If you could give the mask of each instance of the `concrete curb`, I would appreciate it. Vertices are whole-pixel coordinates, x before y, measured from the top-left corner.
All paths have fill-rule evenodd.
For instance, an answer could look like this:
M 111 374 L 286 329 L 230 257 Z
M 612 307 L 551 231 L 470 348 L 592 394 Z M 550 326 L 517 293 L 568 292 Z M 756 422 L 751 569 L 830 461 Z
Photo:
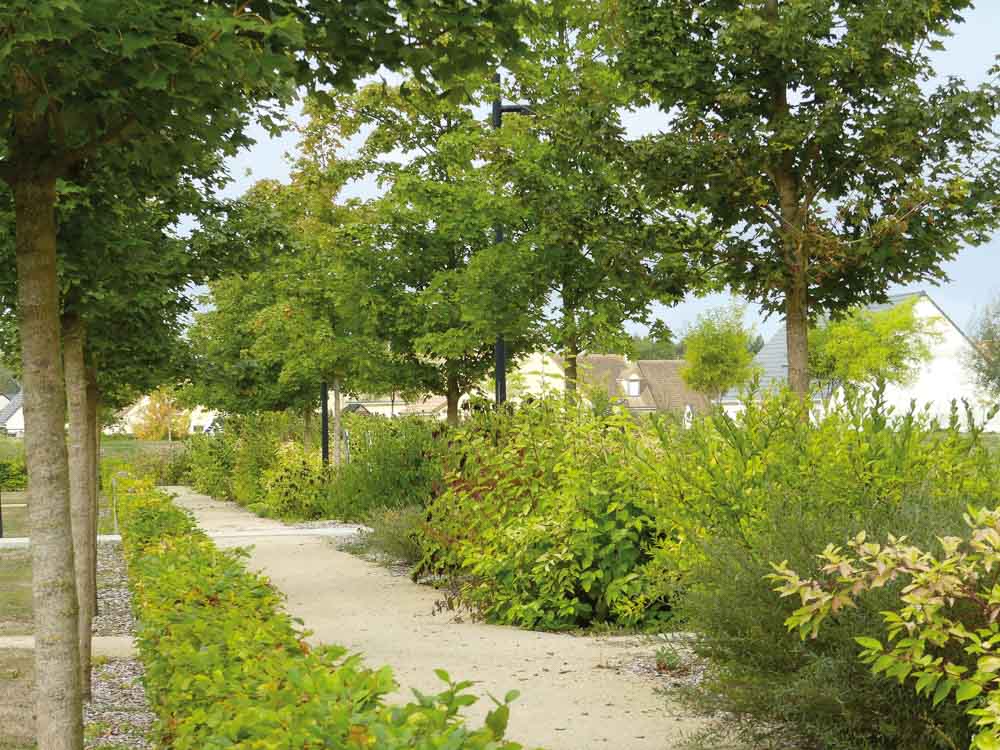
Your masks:
M 208 533 L 209 537 L 214 540 L 246 539 L 280 537 L 323 538 L 351 538 L 367 527 L 356 525 L 337 527 L 292 529 L 238 529 Z M 13 537 L 0 540 L 0 550 L 17 549 L 26 549 L 30 547 L 30 537 Z M 98 543 L 121 543 L 121 534 L 98 535 Z

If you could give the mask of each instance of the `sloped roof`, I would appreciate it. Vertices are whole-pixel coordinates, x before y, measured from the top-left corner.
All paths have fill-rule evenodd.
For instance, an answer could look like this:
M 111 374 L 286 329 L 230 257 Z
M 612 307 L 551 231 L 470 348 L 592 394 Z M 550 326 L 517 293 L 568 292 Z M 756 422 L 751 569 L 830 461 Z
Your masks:
M 657 409 L 663 411 L 673 410 L 682 412 L 688 404 L 697 411 L 705 411 L 709 406 L 709 401 L 705 396 L 689 388 L 680 373 L 685 360 L 638 360 L 637 365 L 648 388 Z
M 593 387 L 599 387 L 617 402 L 634 411 L 682 411 L 689 403 L 695 410 L 704 410 L 709 405 L 705 397 L 689 389 L 679 373 L 684 360 L 640 360 L 634 363 L 621 355 L 603 355 L 589 354 L 580 356 L 578 362 L 581 383 Z M 622 382 L 638 378 L 640 385 L 639 396 L 629 396 L 623 387 Z
M 0 409 L 0 428 L 5 427 L 7 423 L 23 406 L 23 392 L 18 392 L 12 396 L 10 402 Z
M 628 360 L 622 355 L 587 354 L 578 356 L 578 369 L 580 382 L 589 386 L 597 386 L 605 388 L 609 396 L 617 398 L 623 396 L 618 384 L 625 370 L 630 366 Z
M 785 324 L 783 320 L 778 329 L 756 356 L 754 360 L 760 375 L 760 385 L 763 390 L 780 387 L 787 382 L 788 371 L 787 334 Z M 926 297 L 949 323 L 961 331 L 925 291 L 902 293 L 888 296 L 887 302 L 868 305 L 866 309 L 873 312 L 881 312 L 892 308 L 910 299 Z M 723 400 L 735 400 L 739 398 L 739 389 L 732 389 L 723 396 Z

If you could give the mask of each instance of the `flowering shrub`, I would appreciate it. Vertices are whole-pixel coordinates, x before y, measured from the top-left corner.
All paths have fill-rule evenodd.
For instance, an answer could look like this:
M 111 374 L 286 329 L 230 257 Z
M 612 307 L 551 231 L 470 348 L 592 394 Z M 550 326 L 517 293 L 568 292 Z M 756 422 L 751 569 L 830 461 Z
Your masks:
M 866 635 L 857 637 L 863 663 L 870 664 L 873 673 L 913 683 L 917 694 L 928 697 L 935 707 L 950 696 L 969 707 L 965 710 L 977 728 L 970 750 L 1000 750 L 1000 582 L 1000 510 L 970 509 L 965 519 L 971 531 L 967 538 L 948 536 L 939 539 L 942 553 L 937 556 L 890 535 L 886 544 L 868 542 L 863 531 L 848 543 L 849 552 L 830 544 L 820 556 L 823 563 L 821 578 L 803 579 L 784 563 L 774 565 L 775 573 L 769 576 L 782 596 L 799 596 L 802 606 L 786 619 L 787 628 L 798 631 L 802 638 L 816 637 L 823 622 L 855 604 L 857 597 L 901 579 L 903 583 L 898 606 L 883 613 L 886 641 Z

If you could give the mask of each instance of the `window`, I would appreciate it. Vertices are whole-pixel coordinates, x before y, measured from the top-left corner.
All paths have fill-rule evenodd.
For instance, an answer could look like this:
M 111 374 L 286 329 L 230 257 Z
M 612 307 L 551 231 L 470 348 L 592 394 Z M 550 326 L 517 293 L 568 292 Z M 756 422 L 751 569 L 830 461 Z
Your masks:
M 630 397 L 637 397 L 640 395 L 641 385 L 639 378 L 632 378 L 626 381 L 626 394 Z

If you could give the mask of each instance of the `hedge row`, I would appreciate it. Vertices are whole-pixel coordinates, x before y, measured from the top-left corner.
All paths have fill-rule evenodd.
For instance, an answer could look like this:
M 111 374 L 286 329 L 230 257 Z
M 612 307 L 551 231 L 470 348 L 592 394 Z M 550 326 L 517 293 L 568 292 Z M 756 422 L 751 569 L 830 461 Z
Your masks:
M 192 518 L 149 482 L 126 480 L 121 487 L 124 546 L 138 627 L 136 640 L 146 669 L 145 684 L 148 698 L 158 718 L 153 737 L 158 745 L 176 750 L 306 748 L 333 748 L 518 750 L 521 746 L 503 739 L 513 692 L 488 715 L 484 728 L 467 728 L 457 712 L 476 699 L 465 692 L 471 682 L 453 683 L 445 672 L 437 673 L 449 685 L 440 695 L 426 696 L 414 691 L 417 700 L 404 706 L 386 705 L 383 697 L 397 689 L 389 667 L 374 671 L 336 645 L 311 648 L 282 606 L 282 596 L 262 577 L 245 570 L 242 551 L 220 550 L 195 526 Z
M 193 487 L 218 499 L 231 499 L 260 515 L 288 519 L 332 518 L 364 521 L 375 508 L 397 508 L 429 501 L 442 474 L 437 436 L 442 427 L 434 422 L 413 418 L 391 420 L 375 417 L 347 417 L 344 422 L 349 435 L 350 459 L 340 467 L 323 467 L 317 445 L 302 442 L 303 429 L 299 417 L 283 413 L 266 413 L 228 418 L 222 434 L 195 436 L 190 441 L 186 457 Z
M 27 474 L 26 465 L 23 457 L 14 457 L 9 459 L 0 460 L 0 491 L 18 491 L 26 489 L 27 483 Z

